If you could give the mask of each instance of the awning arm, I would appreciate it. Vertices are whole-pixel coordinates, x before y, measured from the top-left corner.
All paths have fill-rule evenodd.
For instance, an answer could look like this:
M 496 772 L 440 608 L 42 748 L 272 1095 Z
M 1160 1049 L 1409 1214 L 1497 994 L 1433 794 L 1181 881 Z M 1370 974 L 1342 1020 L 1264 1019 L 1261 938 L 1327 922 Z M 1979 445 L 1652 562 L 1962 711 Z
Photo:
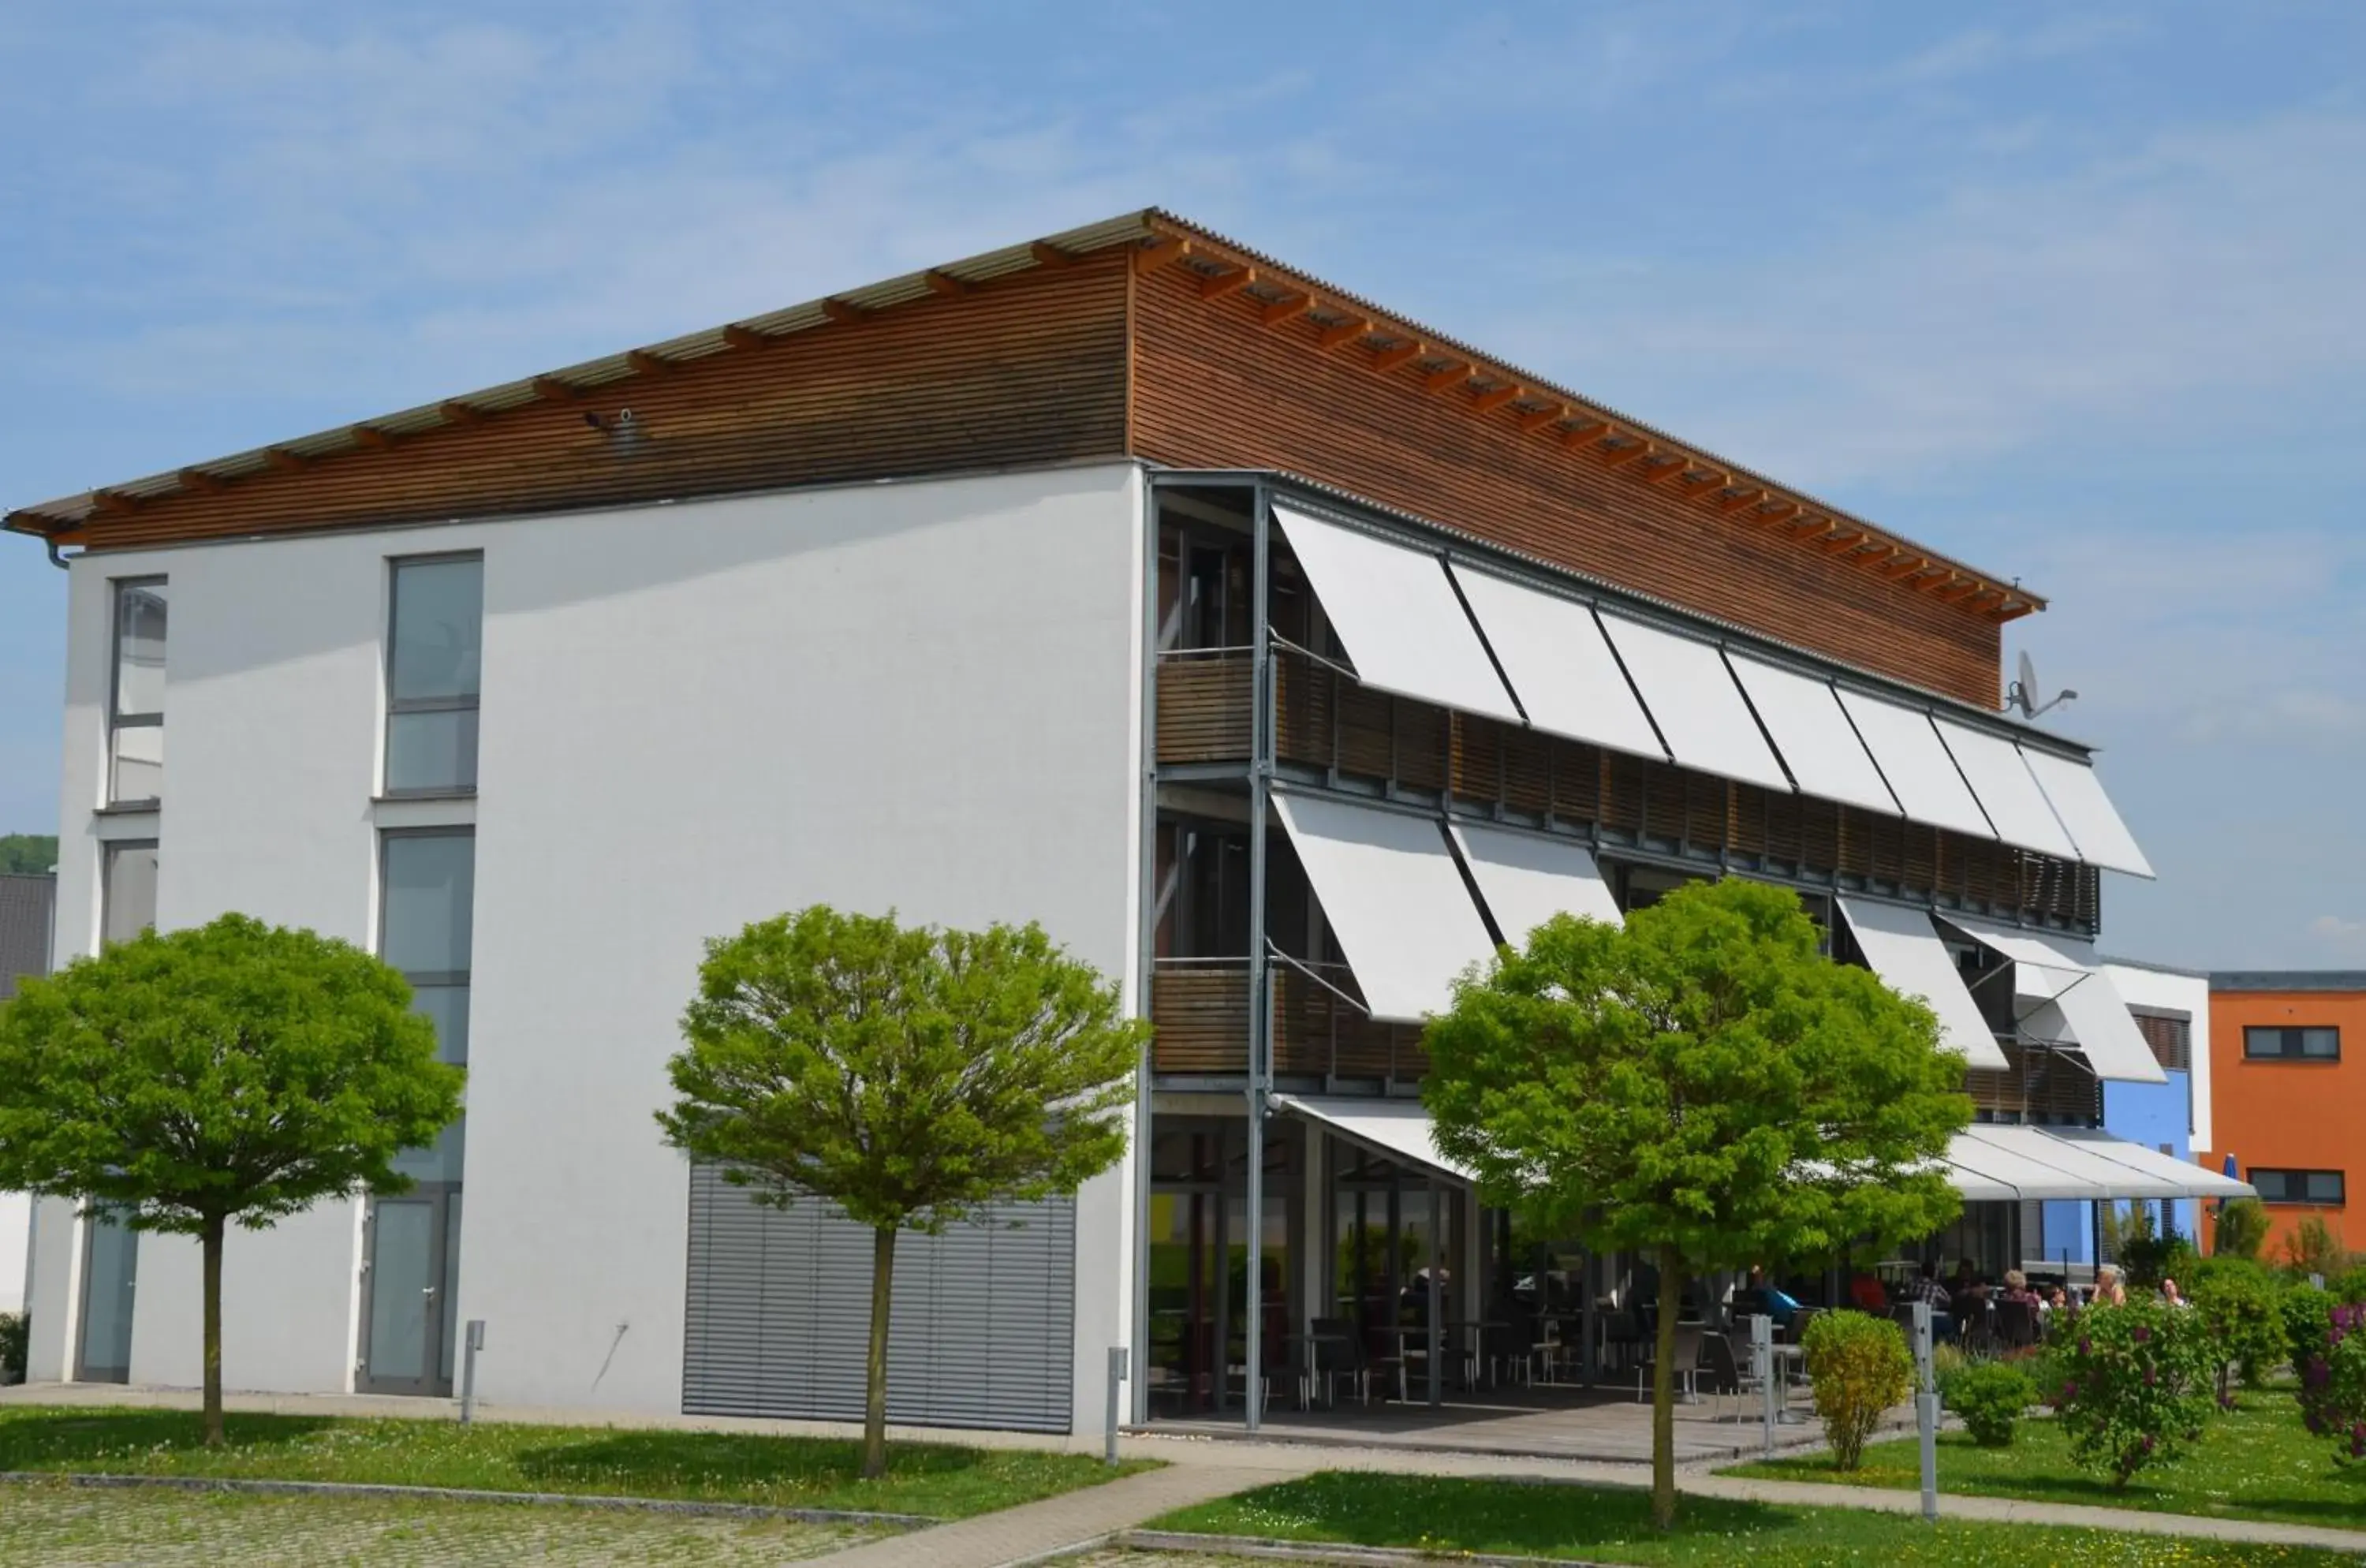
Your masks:
M 1267 941 L 1268 954 L 1303 975 L 1309 979 L 1367 1017 L 1371 1017 L 1369 1006 L 1334 985 L 1303 963 L 1282 950 L 1268 937 Z

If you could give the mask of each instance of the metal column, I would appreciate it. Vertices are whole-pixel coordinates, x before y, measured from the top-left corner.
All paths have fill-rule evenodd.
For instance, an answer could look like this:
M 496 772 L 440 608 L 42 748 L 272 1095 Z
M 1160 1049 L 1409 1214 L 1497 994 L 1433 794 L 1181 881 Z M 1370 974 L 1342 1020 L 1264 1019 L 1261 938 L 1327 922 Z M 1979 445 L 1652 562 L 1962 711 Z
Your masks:
M 1135 1017 L 1152 1017 L 1155 987 L 1158 888 L 1156 866 L 1157 817 L 1157 678 L 1160 654 L 1159 578 L 1160 510 L 1157 490 L 1138 477 L 1144 494 L 1143 645 L 1138 868 L 1139 931 L 1137 934 Z M 1146 1370 L 1150 1360 L 1149 1309 L 1154 1123 L 1154 1067 L 1151 1046 L 1145 1043 L 1137 1061 L 1133 1113 L 1132 1300 L 1128 1336 L 1133 1362 Z M 1148 1376 L 1132 1377 L 1128 1393 L 1130 1419 L 1136 1424 L 1148 1420 Z
M 1253 736 L 1249 782 L 1249 1028 L 1246 1082 L 1245 1426 L 1252 1433 L 1259 1428 L 1262 1416 L 1261 1382 L 1262 1285 L 1263 1122 L 1270 1066 L 1270 970 L 1267 957 L 1268 817 L 1273 763 L 1274 735 L 1270 628 L 1270 521 L 1268 489 L 1261 483 L 1253 491 L 1252 626 L 1253 629 Z
M 1434 1174 L 1427 1179 L 1428 1220 L 1430 1237 L 1430 1254 L 1427 1290 L 1428 1403 L 1433 1409 L 1442 1405 L 1443 1320 L 1442 1315 L 1444 1302 L 1441 1274 L 1444 1257 L 1441 1197 L 1438 1180 Z

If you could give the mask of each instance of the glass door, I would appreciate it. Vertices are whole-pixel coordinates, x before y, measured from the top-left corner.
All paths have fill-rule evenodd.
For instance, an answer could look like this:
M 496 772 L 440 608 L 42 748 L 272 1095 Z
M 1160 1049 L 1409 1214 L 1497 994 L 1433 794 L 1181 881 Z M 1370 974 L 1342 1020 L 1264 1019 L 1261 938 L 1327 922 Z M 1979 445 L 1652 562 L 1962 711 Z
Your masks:
M 451 1292 L 458 1201 L 457 1189 L 445 1184 L 422 1184 L 407 1194 L 374 1199 L 367 1228 L 360 1387 L 366 1393 L 435 1396 L 451 1393 Z
M 82 1319 L 75 1376 L 78 1382 L 128 1382 L 137 1270 L 137 1233 L 121 1224 L 117 1211 L 104 1208 L 96 1212 L 85 1224 Z

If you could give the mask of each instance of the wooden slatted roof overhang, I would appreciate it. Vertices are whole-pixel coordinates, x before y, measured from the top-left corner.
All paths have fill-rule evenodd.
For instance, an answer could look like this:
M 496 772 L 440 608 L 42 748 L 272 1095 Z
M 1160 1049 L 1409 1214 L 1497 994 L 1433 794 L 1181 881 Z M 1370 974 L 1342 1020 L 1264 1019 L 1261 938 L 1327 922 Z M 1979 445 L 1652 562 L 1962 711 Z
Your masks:
M 758 352 L 788 334 L 851 324 L 912 300 L 953 294 L 1027 268 L 1066 266 L 1079 256 L 1122 244 L 1136 248 L 1136 266 L 1189 268 L 1207 300 L 1252 300 L 1264 325 L 1313 354 L 1346 355 L 1376 374 L 1409 376 L 1474 419 L 1507 422 L 1529 438 L 1557 443 L 1584 459 L 1749 528 L 1759 529 L 1989 621 L 2004 622 L 2045 607 L 2043 597 L 1911 542 L 1549 381 L 1403 319 L 1169 213 L 1149 209 L 648 345 L 242 453 L 7 512 L 4 526 L 65 545 L 82 544 L 84 526 L 93 516 L 140 510 L 186 492 L 217 492 L 253 474 L 303 469 L 356 451 L 385 449 L 418 434 L 493 419 L 511 410 L 573 399 L 635 377 L 660 376 L 713 354 Z

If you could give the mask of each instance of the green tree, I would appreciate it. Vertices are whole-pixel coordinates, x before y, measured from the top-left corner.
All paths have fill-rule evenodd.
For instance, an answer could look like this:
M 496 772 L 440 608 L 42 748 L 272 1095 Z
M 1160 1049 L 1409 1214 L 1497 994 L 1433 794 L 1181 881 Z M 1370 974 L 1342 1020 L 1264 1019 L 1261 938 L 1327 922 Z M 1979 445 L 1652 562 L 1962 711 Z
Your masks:
M 867 1371 L 863 1474 L 884 1476 L 887 1341 L 896 1238 L 902 1229 L 934 1234 L 996 1203 L 1070 1192 L 1120 1158 L 1128 1140 L 1122 1118 L 1149 1024 L 1122 1018 L 1116 987 L 1053 944 L 1038 926 L 994 925 L 982 931 L 901 927 L 893 917 L 863 917 L 817 905 L 709 942 L 696 994 L 681 1021 L 686 1045 L 669 1064 L 677 1103 L 657 1116 L 667 1141 L 773 1207 L 825 1200 L 873 1231 L 873 1276 Z
M 2263 1204 L 2257 1198 L 2240 1198 L 2222 1202 L 2215 1218 L 2213 1246 L 2214 1255 L 2253 1260 L 2259 1259 L 2269 1235 L 2270 1222 Z
M 0 874 L 42 874 L 51 871 L 57 863 L 58 839 L 54 835 L 0 834 Z
M 400 1149 L 428 1144 L 459 1113 L 463 1070 L 438 1063 L 433 1022 L 411 1012 L 410 987 L 385 963 L 344 942 L 230 913 L 207 925 L 113 944 L 46 979 L 29 978 L 0 1017 L 0 1185 L 115 1208 L 133 1229 L 200 1237 L 205 1440 L 221 1443 L 220 1361 L 221 1268 L 227 1224 L 262 1230 L 329 1197 L 411 1187 L 389 1165 Z
M 1428 1026 L 1425 1095 L 1444 1153 L 1475 1171 L 1482 1195 L 1595 1251 L 1640 1253 L 1657 1263 L 1660 1280 L 1653 1430 L 1654 1515 L 1663 1527 L 1673 1521 L 1673 1334 L 1685 1279 L 1709 1271 L 1815 1260 L 1932 1232 L 1960 1213 L 1960 1200 L 1933 1163 L 1970 1117 L 1962 1057 L 1942 1048 L 1931 1010 L 1889 990 L 1871 974 L 1820 956 L 1818 931 L 1790 891 L 1732 879 L 1683 888 L 1617 926 L 1561 916 L 1535 931 L 1525 952 L 1503 951 L 1492 972 L 1459 982 L 1451 1011 Z

